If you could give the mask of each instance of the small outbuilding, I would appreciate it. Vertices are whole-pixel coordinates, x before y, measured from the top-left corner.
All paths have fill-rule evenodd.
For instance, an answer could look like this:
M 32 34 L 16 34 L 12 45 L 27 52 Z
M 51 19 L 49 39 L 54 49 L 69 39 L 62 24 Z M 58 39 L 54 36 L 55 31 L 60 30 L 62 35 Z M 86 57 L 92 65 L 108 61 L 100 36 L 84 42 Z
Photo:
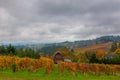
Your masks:
M 69 59 L 64 59 L 64 62 L 73 62 Z
M 53 60 L 56 65 L 58 61 L 64 61 L 64 58 L 61 52 L 57 51 L 59 52 L 56 52 L 53 56 Z

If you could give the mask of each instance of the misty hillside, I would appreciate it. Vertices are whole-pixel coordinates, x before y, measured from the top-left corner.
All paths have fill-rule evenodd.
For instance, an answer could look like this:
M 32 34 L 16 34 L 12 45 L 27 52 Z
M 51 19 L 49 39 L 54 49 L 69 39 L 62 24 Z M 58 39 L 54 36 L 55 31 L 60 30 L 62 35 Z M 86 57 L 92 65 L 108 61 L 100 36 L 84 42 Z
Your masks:
M 47 54 L 51 55 L 56 51 L 61 48 L 65 48 L 67 47 L 77 49 L 84 51 L 101 49 L 107 51 L 108 51 L 113 41 L 114 42 L 119 42 L 120 40 L 120 36 L 101 36 L 103 37 L 99 37 L 95 39 L 89 40 L 83 40 L 71 42 L 67 41 L 59 43 L 42 43 L 36 42 L 38 43 L 34 42 L 29 42 L 23 43 L 25 42 L 19 43 L 17 42 L 16 44 L 15 42 L 13 43 L 10 44 L 12 45 L 19 49 L 22 48 L 30 48 L 36 50 L 45 54 Z M 5 46 L 9 45 L 8 42 Z M 3 44 L 2 42 L 1 44 Z
M 93 50 L 102 49 L 106 51 L 108 51 L 113 41 L 114 42 L 119 42 L 120 40 L 120 36 L 103 36 L 95 39 L 89 40 L 83 40 L 71 42 L 67 41 L 59 43 L 45 44 L 44 47 L 43 47 L 39 50 L 44 53 L 46 53 L 53 54 L 58 48 L 69 47 L 81 50 L 85 51 L 88 50 Z
M 48 44 L 50 45 L 46 44 L 46 46 L 56 45 L 54 46 L 66 46 L 79 47 L 84 47 L 97 44 L 103 43 L 116 42 L 116 41 L 119 42 L 120 40 L 120 36 L 103 36 L 95 39 L 89 40 L 83 40 L 71 42 L 67 41 L 59 43 Z
M 99 37 L 95 39 L 87 40 L 81 40 L 72 42 L 68 41 L 57 43 L 48 43 L 34 42 L 18 42 L 8 43 L 9 42 L 4 43 L 6 42 L 2 43 L 1 41 L 1 45 L 7 45 L 12 44 L 13 46 L 20 47 L 24 47 L 22 48 L 27 47 L 29 47 L 34 49 L 37 48 L 37 49 L 45 47 L 50 47 L 55 46 L 53 47 L 58 46 L 62 46 L 77 47 L 85 47 L 98 44 L 103 43 L 115 42 L 115 41 L 119 42 L 120 40 L 120 36 L 101 36 L 103 37 Z

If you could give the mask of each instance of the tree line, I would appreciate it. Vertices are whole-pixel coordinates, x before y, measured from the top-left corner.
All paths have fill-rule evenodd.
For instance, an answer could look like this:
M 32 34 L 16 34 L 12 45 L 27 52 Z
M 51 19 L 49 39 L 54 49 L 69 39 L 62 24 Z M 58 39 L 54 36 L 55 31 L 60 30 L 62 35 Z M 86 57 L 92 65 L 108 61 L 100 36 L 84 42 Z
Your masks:
M 0 55 L 10 56 L 14 56 L 25 57 L 35 58 L 39 58 L 40 56 L 39 52 L 34 50 L 30 48 L 22 48 L 18 49 L 10 44 L 7 46 L 5 46 L 1 45 L 0 48 Z

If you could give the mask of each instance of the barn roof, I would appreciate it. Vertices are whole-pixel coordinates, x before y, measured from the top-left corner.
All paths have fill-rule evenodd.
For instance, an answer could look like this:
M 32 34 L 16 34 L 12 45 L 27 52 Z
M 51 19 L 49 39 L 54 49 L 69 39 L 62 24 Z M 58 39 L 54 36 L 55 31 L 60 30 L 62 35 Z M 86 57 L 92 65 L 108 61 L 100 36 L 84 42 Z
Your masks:
M 56 54 L 61 54 L 61 55 L 63 54 L 59 51 L 55 52 L 53 55 L 53 59 Z
M 63 54 L 59 51 L 55 52 L 55 56 L 57 54 Z

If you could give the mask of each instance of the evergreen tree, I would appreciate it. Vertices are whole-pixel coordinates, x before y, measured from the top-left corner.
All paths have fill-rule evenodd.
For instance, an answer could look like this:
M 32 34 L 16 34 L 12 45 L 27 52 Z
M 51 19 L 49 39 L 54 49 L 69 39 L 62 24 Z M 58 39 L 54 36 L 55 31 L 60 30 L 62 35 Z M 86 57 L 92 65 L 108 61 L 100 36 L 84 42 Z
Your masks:
M 10 44 L 9 43 L 9 47 L 8 45 L 6 49 L 7 49 L 8 56 L 9 55 L 16 55 L 16 48 Z
M 111 47 L 110 51 L 113 52 L 117 49 L 117 42 L 113 42 Z
M 4 46 L 0 46 L 0 53 L 1 55 L 5 55 L 6 51 L 5 47 Z
M 98 63 L 98 60 L 95 53 L 94 52 L 91 56 L 90 61 L 89 59 L 89 63 Z

